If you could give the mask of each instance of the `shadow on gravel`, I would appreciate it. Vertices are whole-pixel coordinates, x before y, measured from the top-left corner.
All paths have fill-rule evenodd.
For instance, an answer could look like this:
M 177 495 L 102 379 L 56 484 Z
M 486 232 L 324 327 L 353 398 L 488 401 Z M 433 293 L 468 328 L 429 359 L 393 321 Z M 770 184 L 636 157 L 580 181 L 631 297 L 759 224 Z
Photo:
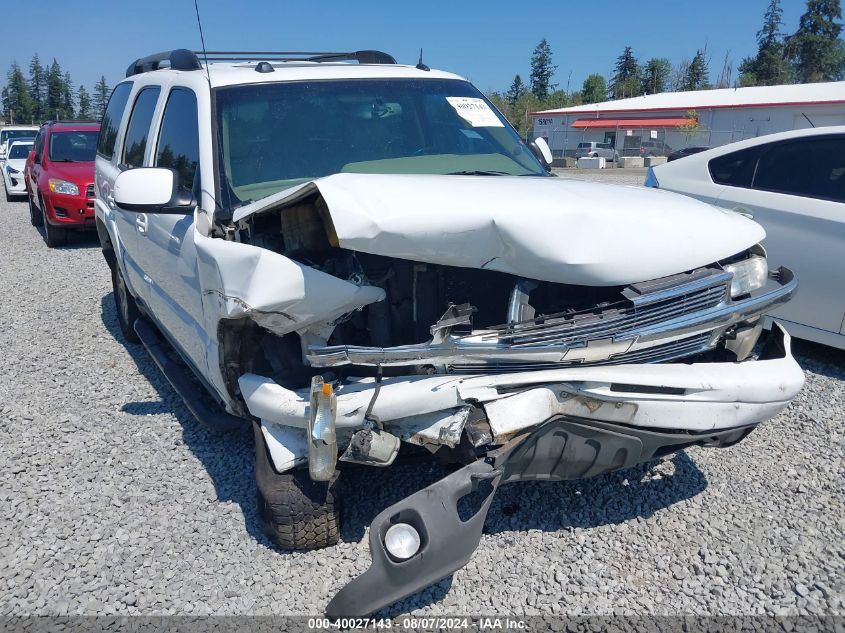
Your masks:
M 837 349 L 808 341 L 792 338 L 793 353 L 803 369 L 835 379 L 845 379 L 845 350 Z
M 212 480 L 218 500 L 235 502 L 241 509 L 248 533 L 261 544 L 271 548 L 276 548 L 262 531 L 259 520 L 254 480 L 255 459 L 251 427 L 247 425 L 241 430 L 222 435 L 213 433 L 193 417 L 141 344 L 127 343 L 119 327 L 113 298 L 110 293 L 101 297 L 101 315 L 104 326 L 115 339 L 122 344 L 142 375 L 158 393 L 160 400 L 154 401 L 126 402 L 121 409 L 131 415 L 143 416 L 169 413 L 175 416 L 182 428 L 182 439 L 191 452 L 200 460 Z
M 484 532 L 490 534 L 520 533 L 530 530 L 553 532 L 575 528 L 591 528 L 650 516 L 659 510 L 699 494 L 707 487 L 707 480 L 689 456 L 682 452 L 669 459 L 669 465 L 653 462 L 588 480 L 568 482 L 535 482 L 508 484 L 499 489 L 489 511 Z M 127 402 L 122 409 L 128 414 L 141 416 L 169 413 L 175 415 L 182 427 L 184 443 L 201 461 L 212 479 L 219 500 L 236 502 L 243 512 L 246 528 L 251 536 L 267 547 L 274 547 L 260 529 L 254 485 L 254 453 L 251 429 L 247 428 L 223 437 L 212 434 L 192 416 L 142 346 L 126 343 L 119 328 L 112 296 L 108 294 L 101 299 L 102 320 L 106 328 L 125 348 L 140 372 L 159 394 L 160 401 Z M 363 540 L 367 527 L 381 510 L 445 476 L 450 471 L 436 462 L 426 451 L 403 446 L 403 454 L 391 468 L 383 469 L 358 467 L 344 473 L 344 519 L 341 537 L 346 543 Z M 453 580 L 449 577 L 383 611 L 380 615 L 393 617 L 441 600 L 450 590 Z
M 96 230 L 69 230 L 67 233 L 67 242 L 64 246 L 54 247 L 60 250 L 71 250 L 95 247 L 100 247 L 99 239 Z M 46 244 L 45 231 L 43 226 L 36 229 L 39 233 Z

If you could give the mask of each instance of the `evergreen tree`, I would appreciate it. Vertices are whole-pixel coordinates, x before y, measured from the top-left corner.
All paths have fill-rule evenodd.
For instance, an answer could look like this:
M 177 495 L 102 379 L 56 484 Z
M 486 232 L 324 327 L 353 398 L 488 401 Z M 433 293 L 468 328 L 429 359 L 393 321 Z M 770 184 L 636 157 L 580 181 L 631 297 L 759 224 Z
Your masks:
M 93 117 L 99 119 L 103 117 L 110 93 L 110 89 L 104 76 L 101 76 L 100 80 L 95 84 L 92 97 Z
M 29 67 L 29 93 L 33 103 L 31 115 L 37 124 L 47 118 L 46 111 L 46 103 L 47 81 L 45 69 L 41 64 L 38 53 L 34 54 Z
M 551 79 L 557 67 L 552 64 L 552 51 L 547 41 L 544 37 L 534 50 L 531 60 L 530 89 L 533 95 L 539 100 L 543 100 L 547 98 L 549 94 L 556 86 L 551 83 Z
M 689 64 L 682 79 L 680 90 L 685 91 L 700 90 L 709 87 L 709 71 L 703 50 L 699 49 L 693 59 Z
M 514 106 L 527 89 L 518 73 L 514 78 L 514 79 L 505 97 L 506 102 L 512 107 Z
M 596 103 L 607 100 L 607 87 L 605 78 L 598 74 L 591 74 L 584 81 L 581 92 L 581 102 L 585 104 Z
M 48 119 L 62 119 L 63 74 L 61 68 L 55 58 L 46 73 L 47 88 L 45 106 L 45 114 Z
M 611 79 L 609 87 L 611 98 L 618 99 L 640 95 L 642 82 L 640 78 L 640 70 L 635 57 L 630 46 L 626 46 L 622 54 L 617 60 L 614 74 Z
M 661 93 L 666 91 L 671 69 L 671 64 L 669 60 L 664 58 L 651 58 L 644 66 L 642 70 L 642 77 L 641 94 L 654 94 Z
M 786 57 L 784 39 L 780 28 L 783 26 L 782 11 L 780 0 L 771 0 L 764 15 L 763 26 L 757 34 L 758 51 L 755 57 L 745 58 L 739 67 L 741 85 L 774 85 L 787 82 L 789 77 L 789 65 Z
M 77 92 L 77 99 L 78 107 L 77 116 L 81 119 L 89 119 L 93 118 L 91 99 L 88 92 L 83 85 L 80 85 Z
M 63 119 L 73 119 L 75 114 L 74 104 L 73 87 L 71 77 L 69 72 L 65 72 L 62 83 L 61 104 L 61 114 Z
M 801 16 L 797 32 L 788 39 L 786 45 L 789 53 L 795 63 L 795 71 L 800 82 L 812 82 L 829 81 L 841 79 L 845 73 L 845 48 L 840 37 L 842 30 L 842 24 L 838 22 L 842 17 L 840 0 L 807 0 L 806 12 Z
M 3 114 L 5 119 L 11 123 L 30 123 L 32 115 L 32 101 L 29 95 L 29 88 L 25 77 L 18 64 L 14 60 L 6 76 L 6 85 L 3 90 L 2 99 Z

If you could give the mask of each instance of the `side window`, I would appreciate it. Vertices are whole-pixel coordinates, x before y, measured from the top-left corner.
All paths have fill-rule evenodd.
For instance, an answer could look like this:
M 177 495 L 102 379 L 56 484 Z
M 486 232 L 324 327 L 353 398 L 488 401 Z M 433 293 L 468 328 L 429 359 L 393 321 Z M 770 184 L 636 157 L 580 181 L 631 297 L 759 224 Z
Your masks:
M 45 137 L 45 130 L 42 128 L 38 133 L 35 143 L 35 152 L 36 152 L 34 160 L 35 163 L 41 163 L 43 152 Z
M 157 86 L 143 88 L 137 95 L 130 117 L 124 142 L 123 158 L 120 165 L 128 169 L 142 166 L 153 116 L 161 89 Z
M 800 140 L 779 142 L 768 145 L 761 156 L 753 182 L 753 188 L 807 197 L 819 198 L 845 202 L 845 137 L 828 136 Z
M 193 91 L 182 88 L 174 88 L 169 94 L 161 124 L 154 165 L 175 169 L 179 174 L 182 187 L 188 190 L 192 189 L 199 161 L 198 117 L 197 100 Z
M 101 127 L 97 147 L 97 154 L 109 160 L 113 158 L 117 135 L 121 120 L 132 86 L 132 82 L 125 82 L 116 86 L 111 95 L 101 123 Z
M 711 177 L 715 183 L 746 188 L 750 187 L 761 148 L 758 146 L 723 155 L 710 160 L 708 166 Z

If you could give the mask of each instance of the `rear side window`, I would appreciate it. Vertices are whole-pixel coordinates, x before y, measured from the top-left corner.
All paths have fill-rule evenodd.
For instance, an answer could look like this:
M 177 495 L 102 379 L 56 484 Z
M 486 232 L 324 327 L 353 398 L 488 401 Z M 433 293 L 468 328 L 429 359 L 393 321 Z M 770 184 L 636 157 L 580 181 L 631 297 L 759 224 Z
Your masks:
M 591 147 L 591 143 L 587 142 L 583 142 L 578 144 L 578 148 L 589 148 Z
M 199 161 L 198 117 L 196 96 L 190 89 L 174 88 L 169 95 L 162 120 L 156 153 L 155 166 L 175 169 L 179 174 L 182 187 L 188 190 L 192 189 Z
M 709 172 L 714 183 L 746 188 L 750 187 L 761 148 L 759 146 L 733 152 L 711 159 L 708 164 Z
M 129 169 L 142 166 L 153 116 L 160 92 L 159 86 L 143 88 L 136 98 L 130 117 L 124 142 L 124 151 L 122 165 Z
M 35 162 L 40 163 L 42 159 L 44 144 L 45 136 L 45 132 L 44 128 L 41 128 L 36 138 L 35 145 Z
M 117 135 L 122 115 L 126 105 L 132 86 L 132 82 L 125 82 L 116 86 L 112 93 L 102 120 L 101 125 L 97 148 L 97 154 L 109 160 L 113 157 L 114 153 Z
M 787 194 L 845 202 L 845 137 L 837 136 L 829 136 L 768 144 L 762 152 L 753 182 L 753 188 Z

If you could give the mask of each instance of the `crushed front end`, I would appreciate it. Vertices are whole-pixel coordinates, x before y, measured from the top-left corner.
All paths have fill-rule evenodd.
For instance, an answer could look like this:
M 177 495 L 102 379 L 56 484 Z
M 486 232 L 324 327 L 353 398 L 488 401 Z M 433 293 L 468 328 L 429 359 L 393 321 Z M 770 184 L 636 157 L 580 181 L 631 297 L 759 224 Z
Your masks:
M 789 337 L 778 325 L 764 335 L 761 317 L 790 298 L 798 285 L 789 269 L 768 270 L 759 225 L 676 195 L 651 196 L 648 190 L 625 188 L 627 206 L 644 210 L 635 218 L 618 213 L 620 190 L 511 179 L 488 185 L 484 212 L 459 214 L 479 190 L 461 180 L 339 175 L 291 189 L 236 214 L 236 240 L 198 240 L 198 257 L 205 266 L 207 313 L 216 312 L 220 365 L 219 388 L 259 424 L 276 472 L 307 466 L 314 481 L 328 481 L 347 462 L 382 468 L 395 461 L 402 442 L 415 444 L 462 469 L 380 513 L 370 528 L 372 568 L 341 591 L 328 607 L 331 615 L 359 615 L 372 612 L 463 567 L 478 543 L 490 499 L 499 484 L 530 479 L 578 479 L 628 467 L 692 446 L 730 446 L 785 408 L 803 385 L 803 373 L 791 355 Z M 608 200 L 603 212 L 581 213 L 560 202 L 584 194 Z M 549 227 L 548 235 L 526 228 L 543 223 L 511 212 L 517 200 L 533 213 L 559 203 L 541 218 Z M 461 518 L 455 507 L 471 491 L 480 501 L 471 516 Z M 562 241 L 555 236 L 578 232 L 603 239 Z M 435 199 L 425 185 L 437 182 L 442 198 Z M 679 229 L 674 214 L 681 211 L 688 225 Z M 702 230 L 713 233 L 701 245 Z

